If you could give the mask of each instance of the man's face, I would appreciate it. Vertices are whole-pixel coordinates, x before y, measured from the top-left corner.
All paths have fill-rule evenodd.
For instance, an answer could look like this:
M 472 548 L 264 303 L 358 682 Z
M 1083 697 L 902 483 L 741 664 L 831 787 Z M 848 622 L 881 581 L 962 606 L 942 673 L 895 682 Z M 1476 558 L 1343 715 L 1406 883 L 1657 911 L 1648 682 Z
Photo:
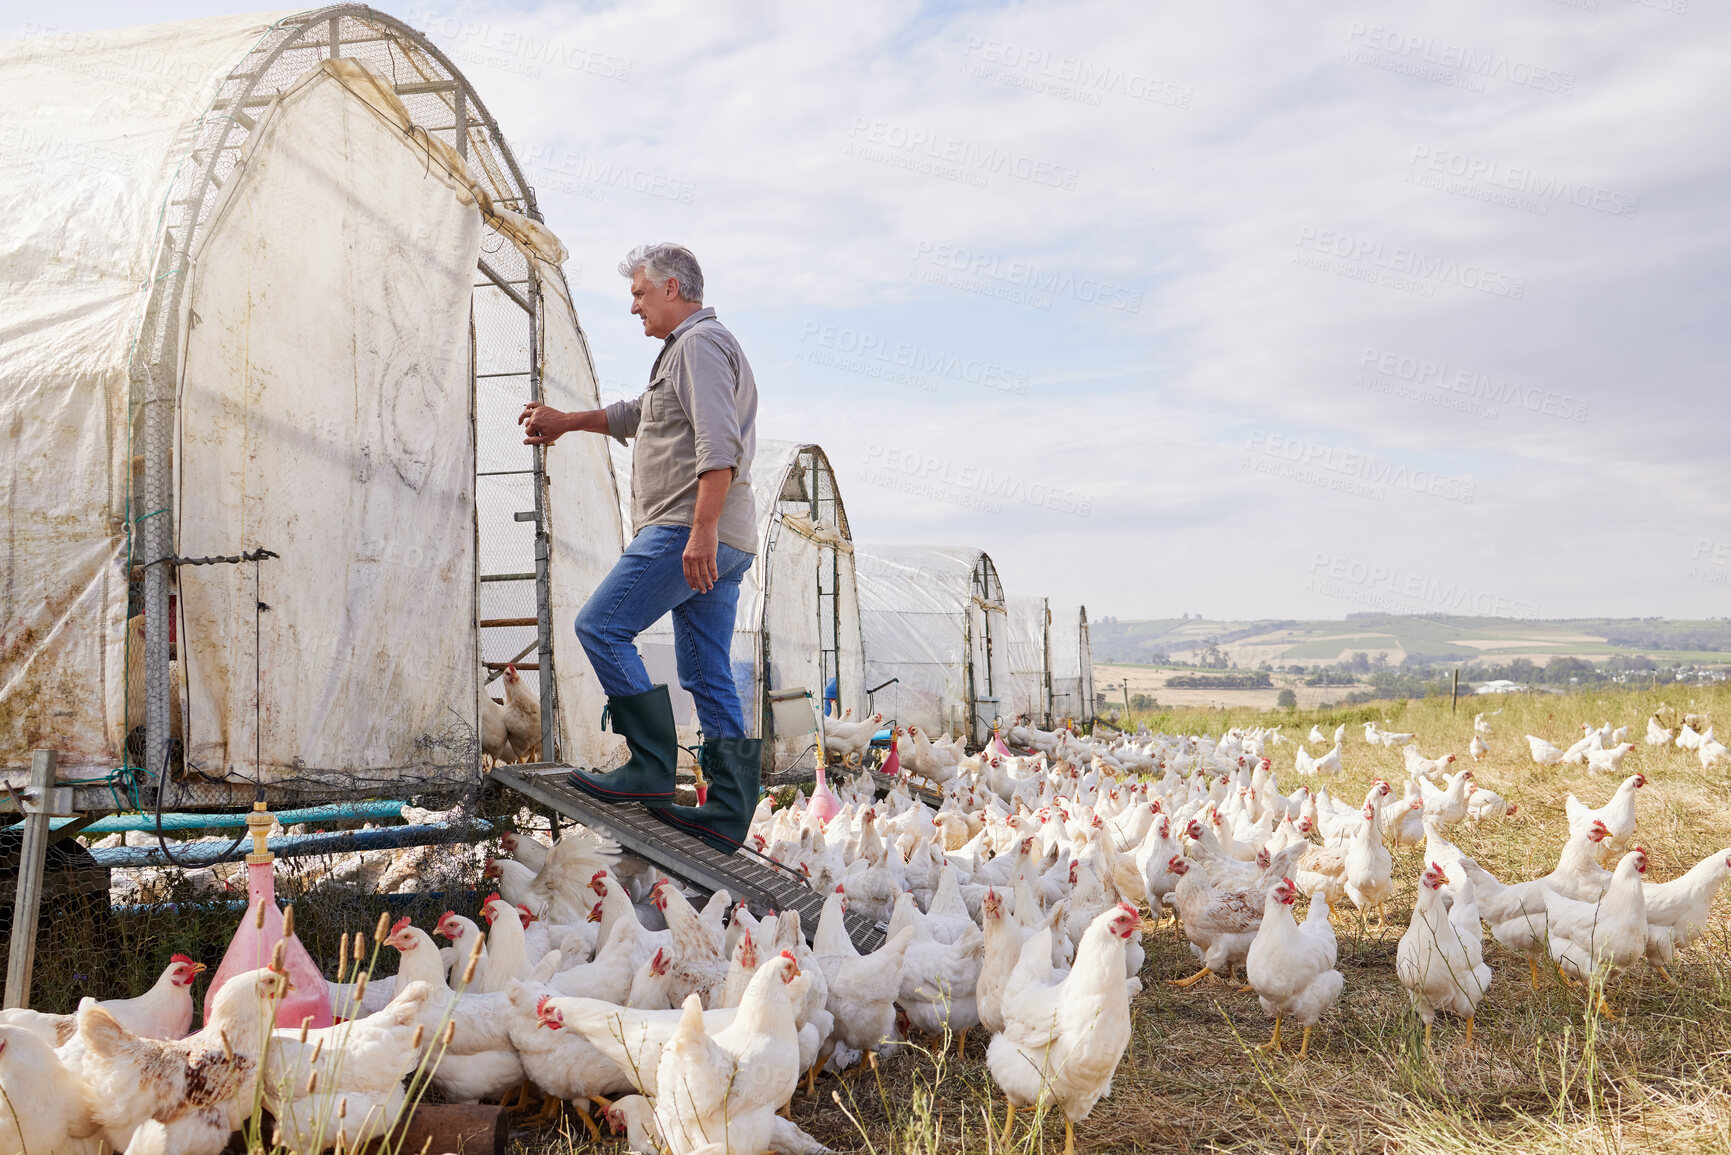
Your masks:
M 631 313 L 642 318 L 645 335 L 658 339 L 665 339 L 688 313 L 690 305 L 679 297 L 676 280 L 669 278 L 660 284 L 652 283 L 644 268 L 640 267 L 633 272 L 630 289 L 632 298 Z

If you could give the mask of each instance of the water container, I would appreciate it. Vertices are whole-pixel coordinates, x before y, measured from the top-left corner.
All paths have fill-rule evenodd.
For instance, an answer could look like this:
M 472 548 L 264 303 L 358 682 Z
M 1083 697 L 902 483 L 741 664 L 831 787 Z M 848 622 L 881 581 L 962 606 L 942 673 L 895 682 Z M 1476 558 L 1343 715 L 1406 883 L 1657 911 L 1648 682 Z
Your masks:
M 248 908 L 207 990 L 204 1011 L 207 1022 L 218 990 L 231 978 L 270 965 L 276 945 L 283 940 L 284 916 L 276 902 L 274 891 L 274 855 L 267 850 L 266 839 L 273 819 L 259 801 L 246 822 L 254 840 L 254 851 L 247 855 Z M 297 1030 L 306 1019 L 313 1028 L 332 1026 L 329 990 L 325 980 L 296 935 L 290 935 L 283 946 L 283 964 L 293 989 L 279 1002 L 276 1025 Z M 262 927 L 258 918 L 261 904 L 264 912 Z

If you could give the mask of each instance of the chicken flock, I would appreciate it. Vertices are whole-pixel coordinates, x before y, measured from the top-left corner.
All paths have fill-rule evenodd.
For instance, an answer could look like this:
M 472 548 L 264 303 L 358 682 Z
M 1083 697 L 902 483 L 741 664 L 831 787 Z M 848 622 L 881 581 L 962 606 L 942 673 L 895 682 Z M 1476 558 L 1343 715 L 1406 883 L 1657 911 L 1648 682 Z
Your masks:
M 190 1035 L 196 962 L 176 955 L 151 991 L 127 1002 L 84 1001 L 73 1015 L 0 1011 L 0 1151 L 216 1153 L 261 1100 L 286 1148 L 309 1152 L 373 1140 L 397 1120 L 418 1071 L 448 1101 L 510 1100 L 525 1108 L 538 1087 L 544 1120 L 569 1108 L 596 1137 L 605 1122 L 635 1151 L 674 1155 L 825 1151 L 786 1114 L 790 1101 L 822 1073 L 876 1065 L 910 1043 L 965 1050 L 975 1027 L 986 1033 L 985 1064 L 1006 1101 L 1001 1138 L 1008 1143 L 1019 1110 L 1055 1108 L 1065 1120 L 1067 1152 L 1130 1047 L 1147 917 L 1176 924 L 1198 965 L 1175 989 L 1241 976 L 1273 1023 L 1268 1052 L 1297 1032 L 1300 1057 L 1347 985 L 1337 963 L 1335 918 L 1383 924 L 1395 891 L 1395 850 L 1423 847 L 1417 897 L 1394 967 L 1429 1040 L 1439 1012 L 1464 1021 L 1466 1041 L 1491 980 L 1483 931 L 1539 969 L 1551 965 L 1609 1015 L 1606 993 L 1616 977 L 1642 961 L 1664 974 L 1676 951 L 1704 933 L 1718 888 L 1731 872 L 1731 847 L 1667 883 L 1647 880 L 1648 853 L 1636 840 L 1641 773 L 1628 774 L 1600 807 L 1567 798 L 1569 838 L 1554 869 L 1537 879 L 1497 879 L 1452 842 L 1448 832 L 1503 821 L 1518 811 L 1449 755 L 1423 757 L 1412 736 L 1366 726 L 1365 741 L 1403 749 L 1406 778 L 1375 781 L 1359 802 L 1332 797 L 1325 778 L 1340 772 L 1347 730 L 1312 731 L 1293 763 L 1310 781 L 1284 793 L 1269 758 L 1278 729 L 1231 730 L 1219 737 L 1141 733 L 1106 740 L 1018 725 L 976 754 L 913 727 L 894 729 L 884 769 L 896 783 L 883 797 L 872 774 L 844 772 L 780 809 L 766 796 L 754 814 L 750 844 L 826 896 L 809 944 L 798 911 L 755 913 L 720 890 L 698 903 L 677 883 L 581 826 L 551 844 L 510 832 L 482 872 L 496 886 L 474 919 L 449 910 L 429 929 L 381 920 L 375 941 L 396 954 L 396 974 L 371 981 L 359 939 L 330 990 L 337 1027 L 271 1031 L 268 1009 L 287 979 L 270 968 L 237 977 L 219 991 L 211 1018 Z M 1607 724 L 1561 755 L 1594 769 L 1617 770 L 1632 746 Z M 885 943 L 861 955 L 842 922 L 848 910 L 885 925 Z M 1670 743 L 1686 729 L 1709 766 L 1712 726 L 1669 728 L 1652 720 Z M 1483 714 L 1475 721 L 1474 748 L 1494 737 Z

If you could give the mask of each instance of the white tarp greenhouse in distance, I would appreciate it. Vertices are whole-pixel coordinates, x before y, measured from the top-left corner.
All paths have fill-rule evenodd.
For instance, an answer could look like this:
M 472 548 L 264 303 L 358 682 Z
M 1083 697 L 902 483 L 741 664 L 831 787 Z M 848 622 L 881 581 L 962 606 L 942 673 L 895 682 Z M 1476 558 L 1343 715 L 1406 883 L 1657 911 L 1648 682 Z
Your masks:
M 1050 725 L 1052 685 L 1049 638 L 1051 620 L 1045 597 L 1011 596 L 1006 599 L 1006 615 L 1008 690 L 1002 697 L 1001 706 L 1006 721 L 1019 717 L 1025 718 L 1033 725 L 1044 728 Z
M 0 477 L 0 771 L 21 771 L 36 747 L 59 751 L 63 776 L 93 779 L 129 762 L 140 686 L 149 683 L 151 749 L 166 749 L 168 711 L 185 709 L 186 764 L 206 778 L 354 791 L 465 776 L 472 770 L 479 662 L 537 664 L 535 620 L 548 602 L 574 610 L 617 556 L 622 535 L 605 447 L 561 444 L 547 459 L 545 501 L 536 500 L 537 461 L 511 425 L 536 380 L 559 408 L 596 407 L 595 373 L 558 267 L 564 250 L 543 226 L 496 124 L 443 54 L 393 18 L 357 6 L 34 38 L 0 44 L 0 97 L 20 118 L 0 146 L 0 416 L 11 449 Z M 600 758 L 599 693 L 578 645 L 559 646 L 554 701 L 566 760 Z M 281 557 L 242 565 L 145 565 L 157 556 L 233 555 L 263 547 Z M 142 613 L 152 641 L 127 653 L 126 622 Z M 550 541 L 544 579 L 535 582 L 537 523 Z M 175 661 L 170 660 L 167 596 L 175 597 Z M 551 632 L 569 639 L 569 614 Z
M 833 684 L 839 709 L 852 709 L 856 718 L 865 712 L 864 669 L 854 551 L 845 510 L 828 458 L 817 445 L 759 439 L 750 473 L 757 510 L 758 555 L 741 584 L 731 656 L 734 676 L 749 736 L 766 738 L 766 770 L 786 770 L 802 759 L 809 768 L 812 734 L 777 734 L 770 708 L 770 692 L 805 688 L 821 709 L 826 692 Z M 639 637 L 638 645 L 653 680 L 668 684 L 684 739 L 696 740 L 695 704 L 678 683 L 670 617 L 665 617 Z
M 935 734 L 946 733 L 978 743 L 988 739 L 992 722 L 1009 711 L 1001 698 L 1010 688 L 1005 601 L 1002 585 L 990 557 L 979 549 L 899 545 L 859 547 L 856 557 L 867 688 L 877 688 L 874 708 L 903 725 L 914 724 Z
M 1051 607 L 1050 645 L 1052 678 L 1052 716 L 1054 725 L 1062 724 L 1067 718 L 1079 724 L 1093 719 L 1096 712 L 1092 654 L 1085 607 L 1071 605 Z

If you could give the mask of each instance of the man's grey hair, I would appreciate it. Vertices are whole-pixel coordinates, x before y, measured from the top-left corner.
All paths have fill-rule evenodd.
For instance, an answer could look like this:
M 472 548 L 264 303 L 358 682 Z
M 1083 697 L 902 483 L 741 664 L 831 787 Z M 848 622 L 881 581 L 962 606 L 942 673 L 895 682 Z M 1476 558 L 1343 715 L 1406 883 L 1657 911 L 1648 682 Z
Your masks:
M 703 299 L 703 276 L 696 257 L 685 247 L 670 242 L 639 246 L 631 251 L 619 266 L 619 273 L 628 278 L 633 277 L 637 269 L 642 268 L 650 282 L 659 285 L 670 279 L 676 280 L 679 297 L 686 301 L 701 304 Z

